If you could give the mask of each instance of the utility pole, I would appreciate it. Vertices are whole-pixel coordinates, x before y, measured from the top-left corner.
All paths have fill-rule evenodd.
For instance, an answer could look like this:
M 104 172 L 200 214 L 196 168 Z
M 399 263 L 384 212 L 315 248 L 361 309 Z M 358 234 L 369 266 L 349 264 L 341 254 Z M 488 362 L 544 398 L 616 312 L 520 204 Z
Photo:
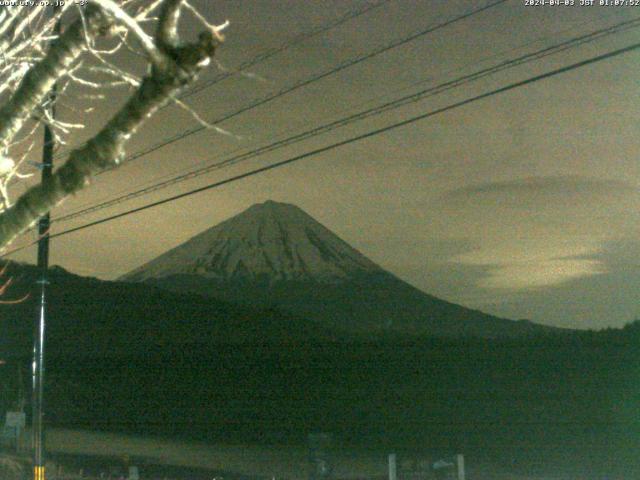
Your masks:
M 38 222 L 38 256 L 37 261 L 39 276 L 37 283 L 39 287 L 39 298 L 37 314 L 34 331 L 32 399 L 32 420 L 34 480 L 45 480 L 44 415 L 44 376 L 45 372 L 44 357 L 47 308 L 47 290 L 48 282 L 50 213 L 48 211 Z M 41 183 L 46 184 L 51 181 L 55 140 L 52 128 L 49 124 L 45 122 L 44 131 Z M 51 119 L 55 119 L 55 101 L 58 88 L 54 85 L 43 107 L 47 110 Z M 59 37 L 61 30 L 60 22 L 57 22 L 54 28 L 54 36 Z M 59 7 L 53 6 L 54 17 Z

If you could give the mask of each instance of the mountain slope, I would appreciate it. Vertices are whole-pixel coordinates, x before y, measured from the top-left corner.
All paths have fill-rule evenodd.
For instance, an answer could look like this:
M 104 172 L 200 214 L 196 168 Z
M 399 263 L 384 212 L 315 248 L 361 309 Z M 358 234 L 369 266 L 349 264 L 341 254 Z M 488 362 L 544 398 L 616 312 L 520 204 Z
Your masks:
M 530 335 L 554 330 L 525 321 L 516 322 L 495 317 L 450 303 L 424 293 L 384 270 L 338 237 L 296 206 L 269 201 L 251 207 L 238 215 L 202 233 L 122 277 L 123 281 L 149 283 L 176 291 L 193 292 L 251 306 L 281 308 L 301 317 L 321 322 L 326 326 L 360 332 L 395 332 L 399 334 L 447 336 L 474 336 L 489 337 Z

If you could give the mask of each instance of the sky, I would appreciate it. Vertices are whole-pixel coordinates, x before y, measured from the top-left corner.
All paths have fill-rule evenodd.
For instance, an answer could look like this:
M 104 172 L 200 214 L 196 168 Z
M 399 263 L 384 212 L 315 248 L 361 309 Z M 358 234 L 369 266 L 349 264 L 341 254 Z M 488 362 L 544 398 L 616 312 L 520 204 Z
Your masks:
M 619 327 L 640 316 L 640 191 L 640 137 L 638 131 L 640 52 L 635 51 L 506 92 L 275 170 L 53 240 L 50 261 L 78 274 L 112 280 L 223 220 L 268 199 L 296 204 L 381 266 L 428 293 L 462 305 L 509 318 L 573 328 Z M 441 83 L 541 48 L 640 16 L 640 7 L 570 6 L 526 6 L 523 0 L 511 0 L 397 47 L 222 123 L 229 136 L 208 129 L 166 146 L 98 177 L 88 189 L 52 211 L 53 218 L 210 163 L 427 87 Z M 311 38 L 185 100 L 202 117 L 210 121 L 358 56 L 490 2 L 387 0 L 381 6 Z M 496 88 L 638 42 L 640 30 L 630 29 L 468 84 L 438 95 L 116 206 L 52 227 L 55 232 L 188 190 L 473 97 Z M 277 47 L 367 4 L 362 1 L 205 0 L 193 3 L 212 22 L 231 21 L 214 66 L 200 81 L 216 77 L 222 68 L 231 71 L 266 50 Z M 197 125 L 189 113 L 173 106 L 161 111 L 133 137 L 127 152 L 134 153 Z M 62 99 L 61 118 L 74 118 L 81 106 L 95 106 L 85 130 L 70 140 L 78 145 L 120 106 L 127 92 L 110 91 L 104 101 L 83 99 L 81 90 Z M 35 247 L 10 256 L 17 260 L 35 262 Z M 191 35 L 198 26 L 187 17 L 182 33 Z M 141 67 L 125 55 L 117 61 L 134 70 Z M 15 242 L 16 247 L 33 238 L 28 236 Z M 13 189 L 17 194 L 27 183 Z

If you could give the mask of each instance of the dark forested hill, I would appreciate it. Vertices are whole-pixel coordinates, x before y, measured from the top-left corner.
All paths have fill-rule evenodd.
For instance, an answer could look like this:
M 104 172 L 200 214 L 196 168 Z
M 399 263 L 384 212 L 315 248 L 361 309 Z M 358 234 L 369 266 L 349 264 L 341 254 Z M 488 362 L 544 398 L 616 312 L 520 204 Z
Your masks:
M 470 459 L 487 459 L 525 473 L 569 472 L 580 479 L 633 478 L 640 474 L 637 450 L 640 445 L 640 427 L 637 413 L 640 409 L 640 323 L 600 332 L 581 332 L 510 339 L 444 338 L 387 335 L 370 342 L 278 311 L 236 306 L 203 296 L 173 293 L 143 284 L 128 284 L 87 279 L 52 269 L 47 348 L 47 420 L 50 425 L 184 437 L 209 441 L 302 442 L 309 431 L 330 431 L 343 442 L 379 448 L 440 448 L 465 452 Z M 2 358 L 8 363 L 0 367 L 4 406 L 17 391 L 17 367 L 22 368 L 23 389 L 28 391 L 31 336 L 36 307 L 34 297 L 18 305 L 0 305 Z M 35 282 L 35 268 L 14 265 L 8 273 L 16 280 L 4 297 L 18 297 Z

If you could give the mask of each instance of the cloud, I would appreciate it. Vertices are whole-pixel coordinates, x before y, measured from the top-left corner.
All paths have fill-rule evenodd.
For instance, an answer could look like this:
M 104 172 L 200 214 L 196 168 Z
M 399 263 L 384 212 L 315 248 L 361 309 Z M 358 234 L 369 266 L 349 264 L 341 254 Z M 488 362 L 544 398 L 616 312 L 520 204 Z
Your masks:
M 475 306 L 495 314 L 511 317 L 522 316 L 544 323 L 580 328 L 596 328 L 604 325 L 620 327 L 636 318 L 640 318 L 640 310 L 637 299 L 640 288 L 640 241 L 635 239 L 621 239 L 603 243 L 598 251 L 588 255 L 582 255 L 575 257 L 588 261 L 597 261 L 604 272 L 600 274 L 577 277 L 559 284 L 525 291 L 512 295 L 476 304 Z
M 540 288 L 559 284 L 575 278 L 604 273 L 604 268 L 600 260 L 591 256 L 598 250 L 600 244 L 583 239 L 571 242 L 555 239 L 542 239 L 522 240 L 518 242 L 490 243 L 481 250 L 460 255 L 451 260 L 463 265 L 486 266 L 491 267 L 487 275 L 480 280 L 477 286 L 486 289 L 509 291 Z
M 440 199 L 443 204 L 456 203 L 471 201 L 511 202 L 515 206 L 524 206 L 529 207 L 535 203 L 558 202 L 569 202 L 574 203 L 578 200 L 583 200 L 591 201 L 595 200 L 608 202 L 632 197 L 637 200 L 640 194 L 640 188 L 629 182 L 618 180 L 593 178 L 574 175 L 562 175 L 558 176 L 548 176 L 530 177 L 505 181 L 490 182 L 467 186 L 448 191 Z
M 594 260 L 605 264 L 610 271 L 632 271 L 638 273 L 640 278 L 640 241 L 636 238 L 618 238 L 620 239 L 610 240 L 603 243 L 597 252 L 589 254 L 573 256 L 562 258 L 570 260 Z
M 439 224 L 444 235 L 452 236 L 463 234 L 477 242 L 479 248 L 450 256 L 449 261 L 463 266 L 486 267 L 485 275 L 476 279 L 475 287 L 505 293 L 543 288 L 582 278 L 606 273 L 608 266 L 598 255 L 605 243 L 615 238 L 627 238 L 636 232 L 640 217 L 640 189 L 630 182 L 573 175 L 557 175 L 520 178 L 506 181 L 488 182 L 465 186 L 448 191 L 439 197 L 437 201 Z
M 529 177 L 500 182 L 489 182 L 476 185 L 462 187 L 449 192 L 447 196 L 453 198 L 462 196 L 466 197 L 476 195 L 512 195 L 516 196 L 531 195 L 557 196 L 577 194 L 591 196 L 609 195 L 613 192 L 627 193 L 638 192 L 638 187 L 629 182 L 619 180 L 585 177 L 577 175 L 557 175 L 555 176 Z
M 640 316 L 636 293 L 640 290 L 640 239 L 617 239 L 601 243 L 579 253 L 555 257 L 548 253 L 539 253 L 539 258 L 530 262 L 511 259 L 499 264 L 480 264 L 475 261 L 467 262 L 463 254 L 455 264 L 455 271 L 459 272 L 458 285 L 449 285 L 447 299 L 497 315 L 509 318 L 526 318 L 542 323 L 577 328 L 596 328 L 603 325 L 620 326 Z M 549 247 L 549 251 L 562 250 L 558 245 Z M 445 270 L 439 272 L 444 278 L 448 278 Z
M 484 183 L 453 189 L 438 197 L 436 204 L 443 228 L 449 236 L 459 235 L 459 231 L 465 231 L 470 236 L 489 237 L 498 235 L 515 238 L 584 236 L 591 237 L 608 237 L 614 231 L 619 236 L 635 227 L 640 220 L 640 188 L 626 181 L 575 176 L 548 176 Z

